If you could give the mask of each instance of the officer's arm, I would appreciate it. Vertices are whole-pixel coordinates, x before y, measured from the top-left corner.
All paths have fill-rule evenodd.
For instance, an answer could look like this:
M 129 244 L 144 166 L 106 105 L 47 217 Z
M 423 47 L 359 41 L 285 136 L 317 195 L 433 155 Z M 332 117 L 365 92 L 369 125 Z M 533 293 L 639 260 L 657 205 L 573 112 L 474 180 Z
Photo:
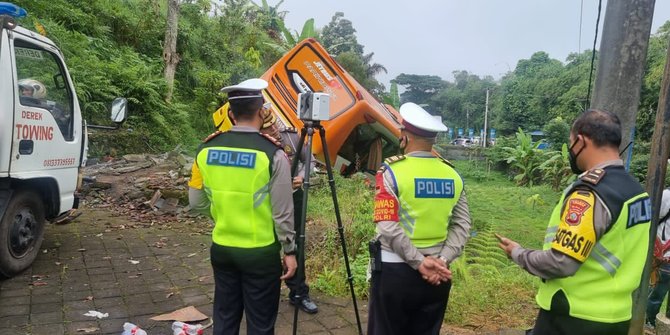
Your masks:
M 387 247 L 404 259 L 412 268 L 417 269 L 423 260 L 425 258 L 412 243 L 399 224 L 399 202 L 390 172 L 387 170 L 383 172 L 378 172 L 376 177 L 377 187 L 374 204 L 374 220 L 377 224 L 377 231 L 380 235 L 380 240 L 383 246 Z
M 275 224 L 275 231 L 285 253 L 293 252 L 295 249 L 294 212 L 292 194 L 292 182 L 290 170 L 290 163 L 286 155 L 282 150 L 278 150 L 273 159 L 273 172 L 270 180 L 269 189 L 273 217 Z
M 199 169 L 196 163 L 194 161 L 192 168 L 191 174 L 191 178 L 188 183 L 189 187 L 189 193 L 188 191 L 190 209 L 194 212 L 210 216 L 211 218 L 210 206 L 210 202 L 209 198 L 204 190 L 203 180 Z
M 599 198 L 598 200 L 593 192 L 588 190 L 577 190 L 566 197 L 561 215 L 561 221 L 558 226 L 558 230 L 551 244 L 551 250 L 528 250 L 520 247 L 513 250 L 511 256 L 514 262 L 518 264 L 530 273 L 545 279 L 561 278 L 574 275 L 582 264 L 588 257 L 593 248 L 602 235 L 606 232 L 611 220 L 608 210 Z
M 463 190 L 457 203 L 453 210 L 448 227 L 448 233 L 446 242 L 440 254 L 446 261 L 449 264 L 461 254 L 466 243 L 469 237 L 471 225 L 471 220 L 465 190 Z

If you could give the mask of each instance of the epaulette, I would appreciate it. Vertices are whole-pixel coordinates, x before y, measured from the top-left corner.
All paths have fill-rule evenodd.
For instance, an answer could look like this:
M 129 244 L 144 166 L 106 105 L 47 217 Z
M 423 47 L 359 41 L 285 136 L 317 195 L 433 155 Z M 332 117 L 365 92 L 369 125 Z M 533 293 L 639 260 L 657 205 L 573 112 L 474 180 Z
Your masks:
M 273 137 L 267 134 L 262 133 L 258 133 L 268 140 L 278 147 L 283 149 L 283 147 L 280 142 Z
M 215 137 L 224 132 L 218 130 L 207 136 L 203 141 L 203 143 L 206 143 Z
M 606 172 L 604 169 L 597 168 L 595 169 L 589 170 L 584 173 L 579 178 L 585 182 L 595 185 L 597 185 L 599 182 L 604 176 Z
M 290 128 L 286 128 L 282 131 L 284 132 L 293 133 L 298 133 L 298 130 L 295 128 L 291 127 Z
M 396 156 L 392 156 L 385 159 L 384 162 L 387 164 L 391 164 L 400 161 L 404 160 L 407 157 L 404 155 L 394 155 Z
M 455 168 L 455 166 L 451 162 L 444 158 L 440 156 L 437 156 L 437 158 L 441 160 L 444 163 L 453 168 Z

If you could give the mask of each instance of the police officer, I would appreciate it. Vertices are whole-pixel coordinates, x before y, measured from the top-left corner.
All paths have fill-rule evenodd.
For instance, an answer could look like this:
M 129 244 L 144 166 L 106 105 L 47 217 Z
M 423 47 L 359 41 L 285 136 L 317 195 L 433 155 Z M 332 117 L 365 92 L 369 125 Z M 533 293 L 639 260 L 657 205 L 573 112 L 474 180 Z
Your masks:
M 419 106 L 412 102 L 401 105 L 400 112 L 403 119 L 400 142 L 404 155 L 389 157 L 377 172 L 374 212 L 380 250 L 371 256 L 376 259 L 381 258 L 381 266 L 376 266 L 372 274 L 369 307 L 368 334 L 375 335 L 411 334 L 415 335 L 439 334 L 451 288 L 451 273 L 447 266 L 461 254 L 469 235 L 470 217 L 462 179 L 449 162 L 432 154 L 432 147 L 436 140 L 437 133 L 448 130 L 445 126 Z
M 576 119 L 571 128 L 569 153 L 571 170 L 580 177 L 566 189 L 550 217 L 542 251 L 526 249 L 515 242 L 500 236 L 500 246 L 513 261 L 530 273 L 542 279 L 536 298 L 540 311 L 532 334 L 595 334 L 627 334 L 633 308 L 632 293 L 639 285 L 649 246 L 649 227 L 651 215 L 651 204 L 648 196 L 639 183 L 625 171 L 618 151 L 621 141 L 621 128 L 619 118 L 611 112 L 599 110 L 587 110 Z
M 192 207 L 197 211 L 205 211 L 214 219 L 215 225 L 212 233 L 211 260 L 215 277 L 214 318 L 214 334 L 238 334 L 243 311 L 247 321 L 248 334 L 274 334 L 274 326 L 277 316 L 281 281 L 289 278 L 294 274 L 296 267 L 291 189 L 290 164 L 279 143 L 259 133 L 263 120 L 262 114 L 263 97 L 261 92 L 268 84 L 262 79 L 251 79 L 234 86 L 225 87 L 236 124 L 230 131 L 212 134 L 198 149 L 195 169 L 201 177 L 202 189 L 191 186 L 189 198 Z M 285 270 L 283 275 L 279 249 L 283 249 Z
M 261 133 L 269 135 L 279 141 L 290 160 L 292 161 L 298 149 L 299 139 L 298 132 L 293 128 L 286 128 L 280 129 L 277 123 L 275 114 L 272 112 L 270 104 L 266 104 L 264 111 L 264 123 L 261 129 Z M 318 306 L 309 298 L 309 287 L 306 283 L 306 279 L 304 271 L 301 276 L 294 276 L 285 281 L 289 289 L 289 303 L 293 305 L 297 305 L 304 311 L 311 314 L 318 313 Z M 293 177 L 293 193 L 294 215 L 295 231 L 300 231 L 300 225 L 303 224 L 301 217 L 301 212 L 304 196 L 304 192 L 302 188 L 303 178 L 305 171 L 304 162 L 307 148 L 304 146 L 300 155 L 298 168 L 296 173 Z M 313 156 L 311 162 L 316 162 Z

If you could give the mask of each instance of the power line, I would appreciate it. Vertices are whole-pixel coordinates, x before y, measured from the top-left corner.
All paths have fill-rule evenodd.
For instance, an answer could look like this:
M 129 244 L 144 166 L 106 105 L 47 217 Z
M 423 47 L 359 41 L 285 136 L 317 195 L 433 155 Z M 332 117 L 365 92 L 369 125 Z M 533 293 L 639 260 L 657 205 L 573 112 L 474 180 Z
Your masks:
M 588 88 L 587 95 L 586 104 L 589 104 L 583 109 L 586 109 L 590 103 L 591 90 L 592 84 L 592 80 L 594 69 L 594 65 L 596 53 L 596 46 L 598 35 L 598 31 L 599 23 L 601 15 L 602 4 L 602 0 L 599 0 L 598 7 L 598 13 L 596 23 L 595 31 L 595 35 L 593 45 L 591 61 L 589 76 Z

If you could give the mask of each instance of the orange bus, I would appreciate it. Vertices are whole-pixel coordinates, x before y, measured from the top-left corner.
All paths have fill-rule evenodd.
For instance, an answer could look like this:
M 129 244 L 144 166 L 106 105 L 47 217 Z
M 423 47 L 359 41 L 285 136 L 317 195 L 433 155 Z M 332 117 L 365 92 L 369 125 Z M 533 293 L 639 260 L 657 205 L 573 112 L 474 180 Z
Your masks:
M 400 135 L 401 119 L 399 114 L 392 106 L 381 103 L 339 65 L 315 39 L 307 39 L 298 44 L 266 71 L 262 78 L 268 82 L 269 86 L 264 92 L 266 100 L 272 103 L 274 112 L 281 127 L 301 129 L 303 125 L 297 114 L 297 106 L 298 94 L 309 91 L 328 93 L 330 97 L 330 120 L 321 122 L 325 130 L 329 153 L 335 171 L 348 175 L 358 171 L 373 173 L 381 165 L 383 158 L 397 153 L 398 139 Z M 229 126 L 226 104 L 213 114 L 214 122 L 217 128 L 224 129 Z M 323 161 L 322 144 L 318 134 L 314 135 L 313 152 L 317 159 Z

